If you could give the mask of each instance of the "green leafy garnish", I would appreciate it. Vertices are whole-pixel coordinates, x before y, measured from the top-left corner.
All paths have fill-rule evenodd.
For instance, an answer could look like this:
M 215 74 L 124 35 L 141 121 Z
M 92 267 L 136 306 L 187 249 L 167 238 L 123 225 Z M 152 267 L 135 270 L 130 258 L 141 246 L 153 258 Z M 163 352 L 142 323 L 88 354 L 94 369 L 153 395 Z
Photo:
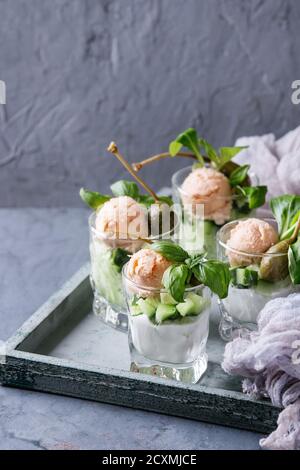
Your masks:
M 153 197 L 146 195 L 140 195 L 136 198 L 137 202 L 138 202 L 146 206 L 147 208 L 156 203 Z M 160 202 L 164 203 L 171 207 L 173 205 L 173 201 L 171 197 L 165 196 L 158 196 Z
M 231 277 L 227 264 L 217 260 L 207 260 L 204 255 L 190 255 L 182 248 L 171 241 L 163 240 L 152 244 L 151 249 L 158 252 L 168 260 L 176 263 L 167 269 L 163 277 L 163 284 L 169 291 L 172 297 L 178 302 L 182 302 L 184 291 L 187 284 L 193 276 L 201 283 L 207 286 L 217 295 L 221 298 L 227 297 L 229 285 Z
M 293 284 L 300 284 L 300 241 L 299 232 L 300 228 L 299 224 L 300 212 L 300 196 L 296 195 L 288 195 L 288 194 L 273 198 L 270 201 L 270 206 L 278 225 L 279 236 L 281 241 L 278 243 L 286 243 L 288 247 L 288 263 L 289 273 Z
M 291 279 L 294 285 L 295 284 L 300 284 L 300 238 L 298 238 L 298 240 L 293 244 L 289 247 L 288 253 L 289 271 Z
M 129 261 L 130 257 L 129 253 L 125 250 L 120 248 L 115 248 L 117 249 L 113 249 L 111 253 L 111 257 L 112 261 L 117 268 L 118 272 L 121 272 L 122 269 L 125 264 Z
M 182 263 L 187 259 L 189 258 L 189 254 L 180 246 L 168 240 L 162 240 L 155 242 L 151 245 L 151 249 L 159 253 L 168 260 L 174 262 L 178 263 Z
M 263 205 L 264 205 L 267 191 L 267 186 L 236 186 L 236 193 L 238 197 L 236 201 L 239 208 L 243 208 L 246 206 L 251 210 L 255 209 Z
M 242 165 L 244 166 L 240 166 L 237 168 L 231 173 L 229 178 L 230 184 L 233 187 L 240 185 L 244 182 L 247 177 L 250 166 L 251 165 Z
M 228 290 L 231 278 L 230 271 L 227 265 L 221 261 L 215 260 L 209 260 L 205 259 L 203 255 L 197 255 L 186 262 L 189 266 L 197 280 L 207 286 L 217 295 L 221 298 L 226 298 L 228 294 Z
M 281 240 L 286 239 L 290 237 L 297 223 L 300 213 L 300 196 L 296 195 L 283 195 L 278 197 L 272 198 L 270 201 L 270 206 L 278 225 L 279 236 Z
M 170 143 L 169 147 L 169 151 L 171 156 L 175 156 L 181 149 L 183 146 L 191 150 L 197 158 L 202 167 L 204 165 L 204 160 L 200 150 L 199 139 L 196 130 L 192 128 L 190 128 L 178 135 L 176 139 Z
M 106 202 L 111 199 L 111 197 L 107 195 L 103 195 L 97 192 L 89 191 L 83 188 L 81 188 L 79 193 L 82 200 L 91 208 L 95 210 L 99 208 L 101 206 Z
M 221 169 L 224 165 L 230 161 L 238 154 L 243 150 L 248 148 L 247 146 L 244 146 L 240 147 L 221 147 L 219 151 L 220 155 L 220 162 L 218 166 L 218 169 Z
M 200 137 L 199 142 L 200 146 L 204 148 L 205 151 L 208 158 L 214 163 L 217 168 L 219 164 L 219 157 L 217 152 L 213 147 L 212 145 L 208 143 L 205 139 L 201 138 Z
M 183 144 L 176 140 L 173 140 L 169 145 L 169 152 L 172 157 L 176 156 L 181 149 L 183 145 Z
M 168 268 L 165 272 L 163 276 L 162 282 L 164 286 L 168 291 L 173 298 L 178 302 L 183 302 L 184 298 L 184 294 L 186 286 L 186 282 L 188 278 L 189 274 L 189 270 L 186 264 L 182 264 L 180 265 L 173 265 Z
M 111 185 L 111 191 L 115 197 L 124 196 L 132 197 L 134 199 L 138 202 L 148 207 L 156 203 L 153 197 L 149 195 L 141 194 L 140 193 L 138 185 L 134 182 L 123 180 L 121 180 Z M 172 198 L 165 196 L 159 196 L 159 201 L 164 202 L 170 206 L 173 204 Z
M 140 194 L 138 185 L 134 182 L 123 180 L 121 180 L 111 185 L 111 191 L 115 197 L 122 196 L 126 196 L 131 197 L 140 203 L 148 207 L 156 203 L 153 197 L 149 195 Z M 159 201 L 167 204 L 172 207 L 173 202 L 171 197 L 165 196 L 159 196 Z
M 130 197 L 134 199 L 139 203 L 144 205 L 148 208 L 152 205 L 156 203 L 155 199 L 151 196 L 146 194 L 140 194 L 138 185 L 134 182 L 124 180 L 120 180 L 111 185 L 111 190 L 114 197 L 126 196 Z M 80 196 L 83 201 L 91 208 L 95 210 L 113 197 L 108 195 L 103 195 L 97 192 L 89 191 L 81 187 Z M 159 196 L 158 198 L 160 202 L 167 204 L 171 207 L 173 204 L 172 198 L 167 196 Z
M 227 163 L 239 153 L 247 147 L 221 147 L 218 151 L 209 143 L 203 138 L 200 139 L 195 129 L 190 128 L 178 135 L 176 139 L 169 144 L 169 152 L 171 156 L 177 155 L 183 146 L 190 149 L 197 158 L 198 162 L 193 167 L 203 167 L 205 164 L 202 150 L 204 151 L 207 157 L 211 162 L 213 167 L 219 170 Z
M 136 198 L 140 196 L 139 191 L 138 185 L 134 182 L 124 180 L 120 180 L 111 185 L 111 190 L 113 194 L 115 197 L 124 196 L 128 196 L 133 198 L 134 199 L 138 199 Z

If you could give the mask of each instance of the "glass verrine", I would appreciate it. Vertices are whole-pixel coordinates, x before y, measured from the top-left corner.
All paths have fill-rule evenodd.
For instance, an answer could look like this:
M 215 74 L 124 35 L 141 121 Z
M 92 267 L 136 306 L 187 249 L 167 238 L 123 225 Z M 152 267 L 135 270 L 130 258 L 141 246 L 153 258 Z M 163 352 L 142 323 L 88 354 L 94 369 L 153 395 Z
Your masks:
M 236 227 L 240 220 L 235 220 L 224 225 L 217 234 L 217 255 L 219 260 L 226 262 L 231 266 L 231 281 L 227 298 L 219 301 L 221 318 L 219 330 L 222 338 L 226 341 L 232 340 L 236 336 L 248 335 L 249 331 L 257 330 L 257 318 L 259 313 L 269 300 L 281 297 L 286 297 L 291 293 L 299 291 L 299 286 L 293 285 L 287 271 L 284 277 L 280 280 L 272 281 L 263 279 L 264 276 L 261 270 L 263 259 L 265 263 L 283 263 L 287 266 L 287 254 L 277 253 L 256 252 L 258 253 L 236 250 L 229 246 L 227 242 L 230 238 L 231 231 Z M 278 232 L 277 222 L 273 219 L 264 218 L 258 220 L 263 220 L 273 227 Z
M 207 368 L 206 344 L 209 331 L 209 316 L 211 300 L 211 291 L 206 287 L 202 285 L 186 288 L 184 295 L 184 302 L 177 303 L 165 289 L 145 287 L 134 282 L 127 276 L 128 263 L 123 269 L 123 284 L 126 297 L 129 319 L 129 345 L 131 357 L 131 370 L 164 378 L 168 378 L 187 383 L 197 383 Z
M 180 235 L 180 240 L 181 244 L 187 251 L 192 252 L 206 253 L 208 258 L 216 258 L 216 235 L 221 226 L 228 221 L 244 217 L 250 213 L 238 207 L 238 196 L 232 193 L 230 196 L 220 196 L 213 194 L 209 197 L 199 196 L 195 194 L 189 194 L 183 190 L 182 186 L 187 177 L 193 172 L 193 166 L 188 166 L 174 173 L 172 177 L 173 199 L 176 204 L 180 205 L 181 209 L 181 213 L 179 219 L 181 220 Z M 249 177 L 252 185 L 258 185 L 258 179 L 253 172 L 249 172 Z M 255 211 L 251 211 L 252 216 Z
M 108 234 L 97 231 L 95 224 L 97 212 L 93 212 L 89 218 L 90 244 L 90 251 L 91 267 L 90 280 L 94 295 L 93 304 L 93 310 L 94 314 L 107 324 L 122 331 L 127 331 L 128 327 L 128 318 L 125 298 L 122 287 L 122 267 L 126 258 L 147 245 L 146 240 L 126 238 L 116 238 Z M 152 241 L 162 239 L 171 239 L 174 233 L 176 227 L 176 226 L 162 234 L 150 235 L 157 232 L 155 232 L 156 227 L 150 227 L 150 234 L 148 240 Z

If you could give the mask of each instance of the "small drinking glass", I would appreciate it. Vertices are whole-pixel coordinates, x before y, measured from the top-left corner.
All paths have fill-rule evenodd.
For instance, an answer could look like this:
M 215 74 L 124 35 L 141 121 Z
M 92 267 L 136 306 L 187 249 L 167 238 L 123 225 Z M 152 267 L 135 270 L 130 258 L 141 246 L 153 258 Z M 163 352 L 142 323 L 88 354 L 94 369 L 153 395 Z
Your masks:
M 232 280 L 229 288 L 228 297 L 219 301 L 219 305 L 221 317 L 219 329 L 221 337 L 227 342 L 238 336 L 248 335 L 250 331 L 255 331 L 257 328 L 257 320 L 259 312 L 263 309 L 267 302 L 273 299 L 281 297 L 286 297 L 291 293 L 299 291 L 299 286 L 293 285 L 289 275 L 282 280 L 274 282 L 264 280 L 260 278 L 260 265 L 263 257 L 271 262 L 276 259 L 287 263 L 287 254 L 277 253 L 253 253 L 241 251 L 229 247 L 227 243 L 230 237 L 231 232 L 239 222 L 239 219 L 225 224 L 219 231 L 217 235 L 217 257 L 222 261 L 230 264 L 230 260 L 238 260 L 238 266 L 231 269 Z M 265 219 L 263 220 L 273 226 L 277 233 L 278 229 L 275 219 Z
M 146 240 L 125 238 L 121 239 L 114 238 L 96 230 L 95 223 L 97 213 L 93 212 L 89 218 L 90 244 L 90 253 L 91 265 L 90 280 L 94 295 L 93 304 L 93 312 L 97 316 L 105 323 L 115 328 L 126 332 L 128 328 L 128 318 L 125 298 L 122 287 L 122 270 L 115 261 L 119 257 L 123 257 L 127 254 L 129 256 L 147 245 Z M 176 223 L 173 228 L 162 234 L 150 235 L 156 231 L 151 229 L 149 240 L 152 241 L 162 239 L 171 239 L 176 228 Z
M 216 258 L 216 235 L 221 226 L 228 221 L 245 217 L 245 212 L 239 210 L 236 203 L 238 196 L 235 194 L 229 197 L 224 197 L 212 196 L 211 198 L 200 196 L 198 199 L 183 191 L 182 186 L 185 180 L 193 170 L 193 166 L 188 166 L 174 173 L 172 177 L 173 197 L 174 202 L 181 208 L 181 225 L 180 238 L 181 244 L 187 251 L 192 252 L 206 253 L 207 258 Z M 258 179 L 253 172 L 249 174 L 251 184 L 258 185 Z M 215 221 L 206 209 L 207 205 L 213 205 L 215 209 L 214 214 Z M 254 211 L 251 211 L 251 215 L 254 216 Z
M 187 288 L 184 294 L 184 302 L 177 303 L 165 289 L 151 288 L 139 285 L 131 280 L 127 275 L 127 264 L 123 269 L 123 284 L 126 297 L 129 319 L 129 345 L 131 357 L 131 370 L 160 377 L 193 384 L 198 382 L 207 368 L 207 362 L 206 345 L 209 332 L 209 316 L 211 300 L 211 291 L 203 285 Z

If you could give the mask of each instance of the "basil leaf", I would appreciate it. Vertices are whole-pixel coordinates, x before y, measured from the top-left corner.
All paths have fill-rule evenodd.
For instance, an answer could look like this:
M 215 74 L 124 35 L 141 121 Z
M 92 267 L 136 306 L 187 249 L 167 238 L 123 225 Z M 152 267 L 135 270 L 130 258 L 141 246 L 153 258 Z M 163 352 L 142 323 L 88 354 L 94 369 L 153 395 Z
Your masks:
M 251 210 L 259 207 L 264 205 L 267 191 L 267 186 L 253 186 L 245 187 L 237 186 L 236 189 L 239 198 L 237 201 L 238 207 L 242 207 L 247 204 Z
M 296 213 L 291 222 L 291 224 L 288 230 L 282 234 L 281 239 L 284 239 L 282 240 L 289 238 L 293 235 L 295 229 L 299 218 L 300 216 L 300 211 Z
M 294 225 L 296 225 L 300 216 L 300 209 L 295 215 L 292 220 L 291 224 Z
M 199 147 L 198 136 L 196 130 L 193 128 L 189 128 L 182 133 L 178 135 L 177 139 L 176 137 L 176 142 L 181 144 L 197 154 L 198 151 L 199 153 Z
M 296 195 L 287 195 L 289 194 L 277 197 L 270 199 L 270 206 L 274 216 L 277 222 L 279 231 L 280 239 L 285 239 L 292 235 L 292 228 L 296 223 L 298 219 L 298 215 L 300 211 L 300 196 Z
M 219 169 L 223 167 L 225 164 L 231 160 L 239 153 L 243 150 L 249 147 L 245 146 L 241 146 L 243 147 L 221 147 L 219 150 L 220 158 L 220 162 Z
M 148 208 L 153 204 L 156 204 L 156 202 L 152 196 L 148 195 L 140 195 L 136 198 L 137 202 L 138 202 L 144 205 Z M 165 196 L 159 196 L 159 201 L 165 203 L 169 206 L 171 207 L 173 205 L 173 201 L 171 197 Z
M 163 284 L 173 298 L 178 302 L 182 302 L 184 299 L 184 294 L 186 286 L 186 282 L 188 278 L 189 274 L 189 270 L 186 265 L 182 264 L 183 265 L 173 265 L 168 268 L 164 273 L 162 281 Z
M 175 140 L 169 144 L 169 152 L 172 157 L 176 156 L 181 149 L 183 145 Z
M 204 167 L 204 160 L 202 155 L 201 155 L 198 136 L 196 130 L 192 128 L 190 128 L 178 135 L 176 139 L 170 144 L 169 149 L 170 154 L 173 156 L 177 154 L 181 148 L 183 146 L 191 150 L 195 154 L 198 159 L 200 164 Z
M 191 270 L 200 263 L 201 263 L 202 260 L 205 260 L 204 255 L 205 254 L 197 254 L 195 255 L 191 255 L 185 262 L 189 268 Z
M 165 203 L 169 206 L 171 207 L 173 205 L 173 201 L 171 197 L 167 196 L 158 196 L 160 202 Z
M 234 187 L 241 184 L 246 179 L 250 166 L 251 165 L 242 165 L 244 166 L 240 166 L 233 171 L 230 175 L 229 181 L 231 186 Z
M 226 298 L 228 295 L 228 290 L 231 277 L 230 272 L 228 266 L 224 263 L 220 261 L 216 260 L 207 260 L 199 259 L 198 264 L 194 265 L 192 271 L 197 280 L 205 285 L 210 288 L 212 292 L 213 292 L 221 298 Z
M 254 209 L 260 207 L 265 204 L 266 197 L 267 191 L 267 186 L 251 186 L 247 187 L 243 187 L 243 189 L 246 194 L 249 206 L 250 209 Z
M 136 199 L 138 203 L 145 205 L 148 209 L 153 203 L 154 205 L 155 201 L 153 197 L 146 195 L 139 195 L 137 199 Z
M 290 276 L 293 283 L 294 284 L 300 284 L 300 238 L 298 238 L 298 239 L 295 243 L 290 246 L 288 252 L 289 270 Z
M 189 257 L 189 254 L 182 248 L 178 245 L 168 240 L 161 240 L 155 242 L 151 245 L 151 249 L 159 253 L 167 259 L 167 260 L 175 262 L 182 263 Z
M 213 148 L 213 146 L 212 145 L 208 143 L 205 139 L 201 138 L 200 140 L 199 138 L 199 143 L 204 149 L 208 158 L 214 163 L 215 163 L 218 168 L 220 161 L 217 151 Z
M 119 248 L 115 248 L 117 249 L 112 250 L 111 254 L 111 258 L 113 263 L 117 268 L 118 272 L 121 272 L 122 269 L 125 264 L 129 261 L 130 257 L 130 256 L 126 250 Z
M 97 209 L 106 202 L 111 199 L 111 197 L 106 195 L 101 195 L 100 193 L 96 192 L 89 191 L 83 188 L 81 188 L 79 193 L 82 200 L 91 208 L 95 210 Z
M 115 197 L 124 196 L 128 196 L 134 198 L 132 199 L 136 199 L 139 195 L 139 190 L 138 185 L 134 182 L 132 182 L 124 180 L 121 180 L 111 185 L 111 190 L 113 194 Z

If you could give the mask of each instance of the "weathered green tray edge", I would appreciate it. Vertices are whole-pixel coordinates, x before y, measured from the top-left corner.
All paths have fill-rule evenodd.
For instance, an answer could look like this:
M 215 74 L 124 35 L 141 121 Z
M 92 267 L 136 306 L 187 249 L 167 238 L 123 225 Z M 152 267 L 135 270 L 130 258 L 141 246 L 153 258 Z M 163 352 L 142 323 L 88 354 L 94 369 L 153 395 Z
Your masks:
M 119 370 L 86 366 L 86 364 L 78 364 L 72 361 L 21 351 L 17 349 L 20 345 L 24 346 L 29 339 L 38 343 L 40 334 L 46 334 L 43 330 L 43 322 L 54 312 L 64 308 L 70 300 L 77 302 L 77 309 L 88 300 L 84 294 L 87 290 L 86 285 L 89 281 L 89 264 L 86 264 L 27 321 L 23 325 L 6 343 L 6 355 L 0 362 L 0 381 L 3 385 L 64 395 L 114 404 L 172 415 L 260 432 L 271 432 L 276 426 L 279 409 L 273 406 L 267 401 L 259 401 L 253 400 L 239 392 L 229 391 L 205 387 L 193 386 Z M 56 329 L 55 320 L 51 328 Z

